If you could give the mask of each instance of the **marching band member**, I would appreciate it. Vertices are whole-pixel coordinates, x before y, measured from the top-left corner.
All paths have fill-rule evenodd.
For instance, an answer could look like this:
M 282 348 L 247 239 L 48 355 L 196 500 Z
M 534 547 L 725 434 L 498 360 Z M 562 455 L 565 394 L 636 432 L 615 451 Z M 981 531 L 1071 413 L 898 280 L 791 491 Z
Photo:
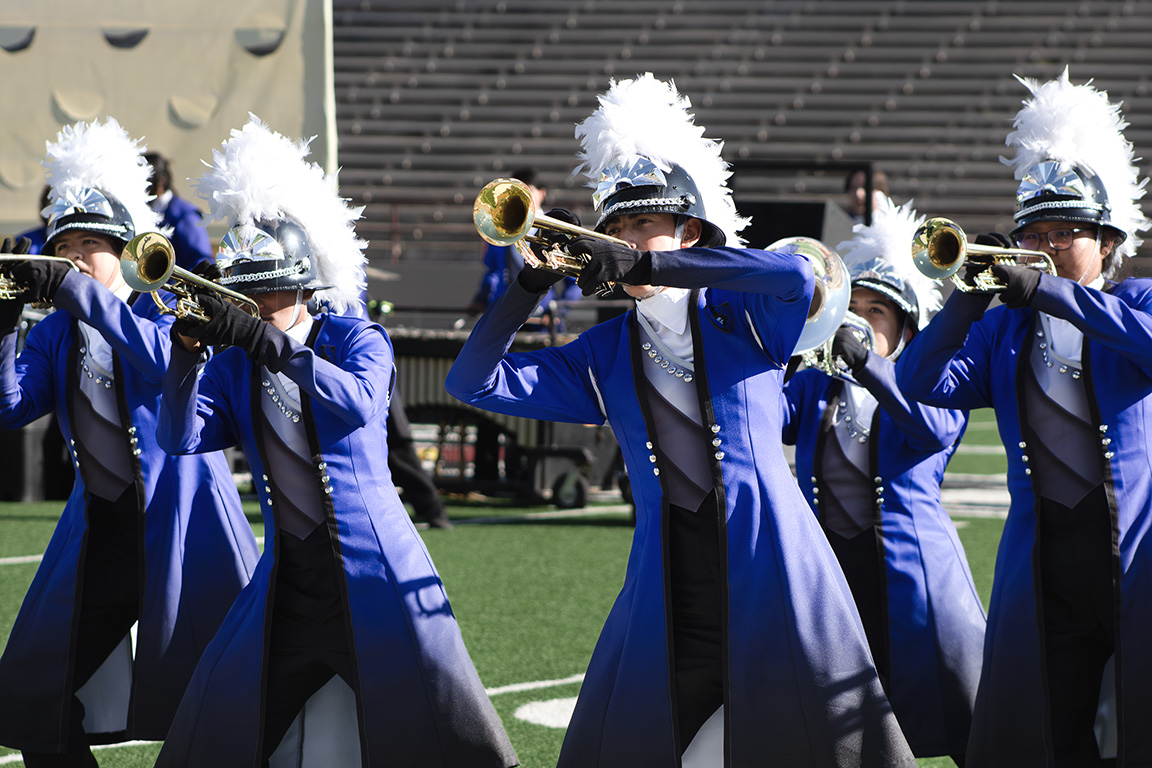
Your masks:
M 843 360 L 849 376 L 834 378 L 818 368 L 801 370 L 787 382 L 784 443 L 796 445 L 796 475 L 830 542 L 851 587 L 879 673 L 904 734 L 917 757 L 949 755 L 962 766 L 980 669 L 985 617 L 956 529 L 940 501 L 940 480 L 968 421 L 966 412 L 926 406 L 907 399 L 895 384 L 895 363 L 908 342 L 940 306 L 939 289 L 914 268 L 910 245 L 919 222 L 910 204 L 899 207 L 884 198 L 874 212 L 872 226 L 854 225 L 855 238 L 837 246 L 851 274 L 850 311 L 869 323 L 875 341 L 871 352 L 850 326 L 841 326 L 833 340 L 832 358 Z
M 89 744 L 164 737 L 198 658 L 253 571 L 259 553 L 225 459 L 218 451 L 195 457 L 169 457 L 155 439 L 161 380 L 169 360 L 171 316 L 161 314 L 152 299 L 134 294 L 121 277 L 119 254 L 135 233 L 155 230 L 158 221 L 146 203 L 149 171 L 139 147 L 113 119 L 63 128 L 45 159 L 51 189 L 45 253 L 70 259 L 79 269 L 54 261 L 29 261 L 9 270 L 29 301 L 49 301 L 58 309 L 32 328 L 25 349 L 17 358 L 15 328 L 23 301 L 0 301 L 0 425 L 16 429 L 53 410 L 76 469 L 75 485 L 18 616 L 0 664 L 0 742 L 21 749 L 27 766 L 96 766 Z
M 395 375 L 391 343 L 381 327 L 350 313 L 364 290 L 363 243 L 352 227 L 361 209 L 351 209 L 336 194 L 334 180 L 307 159 L 308 142 L 292 142 L 253 118 L 213 153 L 213 163 L 196 184 L 196 192 L 210 204 L 210 218 L 230 225 L 216 256 L 223 284 L 256 300 L 262 315 L 257 319 L 212 294 L 199 297 L 211 319 L 206 325 L 178 321 L 172 362 L 165 379 L 158 438 L 167 450 L 184 455 L 241 444 L 251 467 L 268 532 L 264 552 L 251 583 L 240 596 L 197 669 L 158 760 L 157 766 L 217 766 L 288 765 L 507 768 L 518 761 L 467 653 L 437 572 L 394 488 L 388 471 L 385 422 Z M 219 344 L 230 345 L 204 365 L 198 349 Z M 311 317 L 306 304 L 312 297 L 332 310 Z
M 613 83 L 594 114 L 576 128 L 583 145 L 582 168 L 596 189 L 597 230 L 629 242 L 634 249 L 587 236 L 575 240 L 568 249 L 589 260 L 578 281 L 586 295 L 600 284 L 619 281 L 637 302 L 635 310 L 593 327 L 565 346 L 518 354 L 507 352 L 514 334 L 559 274 L 528 267 L 479 321 L 448 375 L 447 390 L 464 401 L 499 413 L 558 421 L 612 424 L 629 468 L 638 519 L 624 584 L 594 651 L 560 755 L 559 768 L 704 765 L 914 766 L 914 761 L 879 683 L 849 590 L 830 548 L 791 476 L 781 445 L 781 388 L 785 366 L 804 324 L 815 283 L 810 263 L 800 254 L 741 249 L 736 232 L 746 225 L 732 203 L 719 143 L 706 139 L 673 86 L 648 75 Z
M 1136 232 L 1148 226 L 1137 202 L 1142 195 L 1119 107 L 1090 84 L 1072 85 L 1066 72 L 1047 84 L 1021 79 L 1031 93 L 1007 138 L 1019 187 L 1011 239 L 1023 249 L 1044 251 L 1055 262 L 1055 276 L 1020 266 L 993 266 L 990 271 L 1007 286 L 1000 295 L 1003 305 L 986 311 L 992 295 L 955 291 L 932 323 L 916 338 L 898 366 L 898 381 L 906 394 L 945 408 L 993 407 L 1007 454 L 1011 504 L 997 560 L 981 676 L 968 752 L 969 764 L 984 766 L 1088 766 L 1101 764 L 1093 726 L 1105 665 L 1114 653 L 1120 765 L 1152 764 L 1152 741 L 1145 736 L 1152 713 L 1152 658 L 1145 650 L 1152 642 L 1152 561 L 1144 538 L 1152 519 L 1149 426 L 1152 392 L 1152 282 L 1140 278 L 1115 282 L 1126 256 L 1136 252 Z

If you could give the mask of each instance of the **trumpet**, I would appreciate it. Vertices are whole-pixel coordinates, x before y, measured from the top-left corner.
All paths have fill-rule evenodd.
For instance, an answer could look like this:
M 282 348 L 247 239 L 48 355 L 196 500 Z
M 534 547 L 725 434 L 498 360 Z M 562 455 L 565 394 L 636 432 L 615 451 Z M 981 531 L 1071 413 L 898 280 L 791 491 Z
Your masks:
M 252 299 L 175 265 L 175 252 L 172 243 L 164 236 L 155 232 L 148 232 L 136 236 L 127 243 L 121 255 L 120 266 L 122 275 L 126 283 L 136 291 L 150 294 L 161 313 L 173 315 L 179 318 L 196 320 L 203 325 L 211 319 L 196 301 L 194 287 L 216 293 L 229 300 L 254 317 L 260 317 L 259 308 Z M 177 296 L 175 308 L 169 307 L 156 293 L 162 288 Z
M 20 300 L 26 290 L 26 286 L 18 285 L 8 273 L 4 265 L 0 263 L 0 300 Z M 67 258 L 40 254 L 0 254 L 0 262 L 5 262 L 13 263 L 38 260 L 57 261 L 65 263 L 74 270 L 79 271 L 78 266 L 71 260 Z M 32 308 L 43 309 L 51 307 L 51 302 L 32 302 L 27 305 Z
M 968 243 L 964 231 L 954 222 L 945 218 L 937 217 L 928 220 L 915 231 L 911 248 L 913 260 L 918 270 L 927 277 L 939 280 L 950 278 L 956 287 L 963 292 L 999 292 L 1007 287 L 986 269 L 977 273 L 970 284 L 957 274 L 967 263 L 994 265 L 1015 265 L 1055 275 L 1056 269 L 1050 257 L 1041 251 L 990 246 Z M 968 258 L 971 254 L 985 258 Z
M 476 198 L 473 209 L 474 224 L 481 238 L 494 245 L 515 247 L 527 266 L 549 270 L 570 277 L 579 277 L 587 262 L 583 257 L 569 253 L 566 249 L 567 243 L 579 236 L 595 238 L 631 248 L 626 241 L 544 215 L 536 214 L 531 194 L 526 184 L 516 179 L 500 178 L 485 185 Z M 533 228 L 557 233 L 569 239 L 563 242 L 530 234 Z M 611 283 L 598 286 L 597 292 L 604 296 L 612 290 Z M 527 243 L 537 243 L 545 246 L 538 254 Z

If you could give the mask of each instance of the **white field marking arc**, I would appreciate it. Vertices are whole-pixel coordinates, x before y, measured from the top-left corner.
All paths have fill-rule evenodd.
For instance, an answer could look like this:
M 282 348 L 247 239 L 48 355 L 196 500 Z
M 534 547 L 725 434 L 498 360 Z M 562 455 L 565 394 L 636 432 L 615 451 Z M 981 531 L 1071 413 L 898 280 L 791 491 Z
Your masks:
M 584 673 L 561 679 L 536 681 L 512 684 L 486 689 L 486 693 L 491 697 L 503 694 L 536 690 L 578 683 L 584 681 Z M 116 744 L 102 745 L 96 745 L 92 747 L 93 751 L 132 746 L 154 744 L 160 742 L 138 741 L 130 741 Z M 18 752 L 10 755 L 0 757 L 0 765 L 7 765 L 22 762 L 22 757 Z

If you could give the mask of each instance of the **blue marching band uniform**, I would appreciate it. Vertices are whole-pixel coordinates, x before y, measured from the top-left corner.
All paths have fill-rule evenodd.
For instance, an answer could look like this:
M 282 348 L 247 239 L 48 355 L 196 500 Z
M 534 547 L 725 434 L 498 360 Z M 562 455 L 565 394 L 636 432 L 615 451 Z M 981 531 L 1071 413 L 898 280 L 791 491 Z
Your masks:
M 696 363 L 684 386 L 695 384 L 704 421 L 698 445 L 710 444 L 707 482 L 718 503 L 723 594 L 724 703 L 733 765 L 755 765 L 771 754 L 783 765 L 912 765 L 877 678 L 847 585 L 829 548 L 812 545 L 824 537 L 800 494 L 781 448 L 781 389 L 785 365 L 804 324 L 813 288 L 812 270 L 802 256 L 749 250 L 719 248 L 672 251 L 653 259 L 653 283 L 698 289 L 689 302 Z M 638 518 L 624 584 L 597 643 L 561 753 L 560 766 L 678 765 L 672 685 L 667 534 L 669 477 L 678 470 L 668 456 L 679 447 L 659 439 L 649 398 L 638 395 L 637 385 L 652 362 L 635 311 L 598 325 L 565 346 L 521 354 L 504 353 L 539 298 L 515 283 L 476 326 L 447 379 L 449 391 L 462 400 L 500 413 L 559 421 L 612 424 L 629 469 Z
M 785 443 L 796 445 L 795 468 L 801 489 L 824 527 L 844 539 L 865 536 L 875 570 L 861 580 L 877 582 L 872 600 L 877 616 L 861 613 L 890 702 L 911 747 L 917 755 L 964 754 L 979 672 L 985 617 L 957 532 L 940 501 L 940 482 L 967 420 L 964 412 L 930 407 L 906 400 L 896 386 L 893 362 L 872 354 L 864 370 L 854 376 L 878 402 L 872 417 L 863 424 L 845 422 L 852 384 L 813 368 L 800 371 L 786 384 Z M 846 475 L 856 475 L 857 497 L 840 489 L 840 503 L 858 500 L 863 519 L 850 527 L 843 518 L 838 526 L 826 512 L 837 501 L 835 483 Z M 846 468 L 853 449 L 840 446 L 860 440 L 863 467 Z
M 878 671 L 903 732 L 917 757 L 948 755 L 963 763 L 980 670 L 985 617 L 957 531 L 941 502 L 940 482 L 967 424 L 967 412 L 924 405 L 906 397 L 896 383 L 895 364 L 918 329 L 928 324 L 939 303 L 939 290 L 914 267 L 910 244 L 921 221 L 909 203 L 898 207 L 885 198 L 874 212 L 871 225 L 856 224 L 853 239 L 839 245 L 850 279 L 850 324 L 837 331 L 828 348 L 815 353 L 814 365 L 795 374 L 785 385 L 784 443 L 796 446 L 795 467 L 798 483 L 829 540 L 852 589 Z M 875 345 L 869 350 L 851 325 L 867 322 Z
M 384 426 L 394 374 L 391 344 L 380 326 L 356 318 L 321 314 L 306 344 L 290 342 L 284 374 L 300 386 L 299 403 L 278 392 L 270 372 L 260 369 L 236 347 L 216 355 L 198 376 L 198 357 L 178 349 L 167 381 L 159 435 L 166 448 L 178 454 L 211 451 L 239 442 L 249 459 L 269 537 L 256 572 L 205 654 L 157 765 L 251 765 L 259 753 L 269 639 L 277 585 L 284 583 L 279 553 L 284 545 L 298 546 L 316 528 L 340 568 L 338 609 L 352 645 L 348 684 L 355 694 L 351 758 L 365 765 L 512 766 L 511 749 L 492 751 L 489 733 L 504 733 L 464 647 L 442 585 L 425 548 L 389 479 Z M 302 439 L 301 450 L 289 447 Z
M 715 643 L 702 660 L 719 670 L 715 704 L 723 746 L 716 766 L 914 766 L 913 754 L 967 754 L 968 765 L 1053 765 L 1045 629 L 1039 512 L 1052 496 L 1075 495 L 1110 528 L 1118 737 L 1123 764 L 1152 764 L 1149 699 L 1152 573 L 1142 542 L 1152 516 L 1148 434 L 1152 386 L 1152 281 L 1131 279 L 1097 288 L 1046 275 L 1031 283 L 1025 305 L 985 310 L 989 298 L 956 293 L 895 364 L 874 354 L 855 375 L 875 400 L 865 452 L 845 449 L 843 413 L 855 386 L 813 369 L 784 376 L 814 295 L 813 267 L 802 253 L 734 247 L 685 170 L 653 154 L 614 179 L 598 227 L 622 212 L 651 211 L 704 221 L 699 247 L 642 252 L 644 283 L 684 290 L 690 359 L 673 356 L 639 309 L 594 326 L 564 346 L 510 354 L 513 337 L 539 305 L 530 269 L 511 282 L 475 326 L 445 384 L 463 402 L 520 418 L 612 425 L 630 473 L 637 523 L 623 584 L 596 645 L 560 754 L 559 768 L 696 765 L 682 710 L 698 704 L 680 693 L 682 569 L 690 558 L 673 543 L 686 523 L 714 536 Z M 306 316 L 283 332 L 212 296 L 205 340 L 235 345 L 209 357 L 170 341 L 173 320 L 150 301 L 73 272 L 56 279 L 55 312 L 33 328 L 19 357 L 14 333 L 0 334 L 0 425 L 13 429 L 54 411 L 77 470 L 76 482 L 0 659 L 0 742 L 33 753 L 65 753 L 80 728 L 90 744 L 137 738 L 165 741 L 157 766 L 414 765 L 507 768 L 518 761 L 470 660 L 438 574 L 390 479 L 384 423 L 396 377 L 391 343 L 381 326 L 333 311 Z M 993 407 L 1008 454 L 1011 506 L 999 552 L 986 638 L 982 611 L 958 537 L 940 502 L 940 482 L 972 408 Z M 280 223 L 235 215 L 221 252 L 233 248 L 237 289 L 273 274 L 272 291 L 316 292 L 333 287 L 313 232 L 286 214 Z M 827 535 L 828 474 L 852 464 L 863 479 L 878 570 L 879 625 L 863 616 Z M 131 557 L 138 624 L 77 678 L 77 632 L 106 585 L 99 569 L 120 551 Z M 260 556 L 221 450 L 239 444 L 248 458 L 268 536 Z M 1084 335 L 1073 384 L 1050 382 L 1049 318 L 1066 320 Z M 298 652 L 319 661 L 300 680 L 282 681 L 279 665 Z M 282 140 L 253 118 L 245 133 Z M 797 445 L 795 481 L 781 443 Z M 104 531 L 106 509 L 132 512 Z M 111 357 L 93 355 L 92 333 L 104 339 Z M 261 255 L 260 237 L 278 240 L 283 250 Z M 1069 411 L 1078 418 L 1072 432 L 1053 431 Z M 128 543 L 103 555 L 112 530 Z M 611 249 L 583 245 L 594 263 Z
M 93 279 L 76 273 L 66 276 L 55 297 L 58 310 L 33 327 L 17 360 L 15 332 L 0 337 L 0 415 L 6 428 L 17 428 L 53 411 L 76 466 L 76 482 L 18 616 L 0 665 L 0 742 L 30 751 L 53 752 L 64 745 L 72 693 L 79 603 L 100 599 L 83 579 L 85 561 L 96 557 L 89 544 L 102 532 L 94 529 L 89 506 L 93 493 L 130 489 L 133 516 L 124 533 L 137 539 L 141 584 L 134 661 L 126 644 L 108 659 L 108 672 L 93 675 L 93 685 L 81 695 L 91 737 L 163 739 L 196 662 L 254 569 L 259 550 L 242 511 L 231 472 L 220 452 L 181 458 L 167 454 L 155 443 L 161 381 L 168 363 L 170 316 L 161 315 L 150 298 L 136 295 L 131 306 Z M 81 322 L 98 332 L 113 349 L 111 370 L 101 371 L 90 355 Z M 127 477 L 108 469 L 127 468 Z

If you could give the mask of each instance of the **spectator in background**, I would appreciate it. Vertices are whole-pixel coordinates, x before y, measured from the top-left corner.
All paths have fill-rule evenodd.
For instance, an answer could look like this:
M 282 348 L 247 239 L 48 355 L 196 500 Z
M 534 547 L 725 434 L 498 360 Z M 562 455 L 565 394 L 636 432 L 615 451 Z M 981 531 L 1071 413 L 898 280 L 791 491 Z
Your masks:
M 47 238 L 47 229 L 48 221 L 46 212 L 50 204 L 50 195 L 51 189 L 49 185 L 44 185 L 39 201 L 40 205 L 38 210 L 41 222 L 40 226 L 34 228 L 20 234 L 16 239 L 27 239 L 30 244 L 27 252 L 29 255 L 41 253 Z
M 169 161 L 159 152 L 147 152 L 145 158 L 153 170 L 149 192 L 154 196 L 148 205 L 161 216 L 161 226 L 171 228 L 170 240 L 174 246 L 177 266 L 193 272 L 200 263 L 214 263 L 213 249 L 208 234 L 202 223 L 202 213 L 195 205 L 175 193 L 172 184 Z
M 402 501 L 412 506 L 417 518 L 424 521 L 432 528 L 449 529 L 453 527 L 448 517 L 438 489 L 424 468 L 416 451 L 409 421 L 397 386 L 393 393 L 386 421 L 388 456 L 388 466 L 395 485 L 399 487 Z
M 847 198 L 845 209 L 857 223 L 866 222 L 866 213 L 876 210 L 880 200 L 885 199 L 889 196 L 889 183 L 887 175 L 883 171 L 873 170 L 872 175 L 872 184 L 873 188 L 871 206 L 868 205 L 866 185 L 867 179 L 867 172 L 862 169 L 852 171 L 845 177 L 844 188 Z

